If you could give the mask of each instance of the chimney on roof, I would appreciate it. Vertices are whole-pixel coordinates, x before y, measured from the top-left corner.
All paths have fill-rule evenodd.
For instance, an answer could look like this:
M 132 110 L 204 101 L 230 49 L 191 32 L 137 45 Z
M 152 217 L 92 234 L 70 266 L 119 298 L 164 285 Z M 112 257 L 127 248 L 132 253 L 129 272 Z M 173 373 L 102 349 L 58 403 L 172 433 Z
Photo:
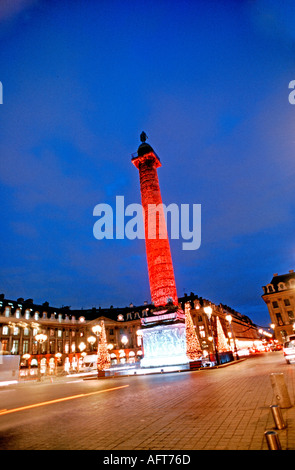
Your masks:
M 294 270 L 292 269 L 288 271 L 290 272 L 288 273 L 294 273 Z
M 274 273 L 273 276 L 274 277 L 278 276 L 278 273 Z

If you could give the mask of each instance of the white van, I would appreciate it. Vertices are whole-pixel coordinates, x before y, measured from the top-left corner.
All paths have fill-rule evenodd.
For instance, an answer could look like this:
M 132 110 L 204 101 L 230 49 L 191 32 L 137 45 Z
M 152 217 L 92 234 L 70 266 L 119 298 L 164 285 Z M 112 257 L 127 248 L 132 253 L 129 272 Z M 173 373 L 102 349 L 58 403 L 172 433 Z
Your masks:
M 283 352 L 285 359 L 288 364 L 295 362 L 295 335 L 291 335 L 287 337 L 287 341 L 284 342 L 283 348 Z

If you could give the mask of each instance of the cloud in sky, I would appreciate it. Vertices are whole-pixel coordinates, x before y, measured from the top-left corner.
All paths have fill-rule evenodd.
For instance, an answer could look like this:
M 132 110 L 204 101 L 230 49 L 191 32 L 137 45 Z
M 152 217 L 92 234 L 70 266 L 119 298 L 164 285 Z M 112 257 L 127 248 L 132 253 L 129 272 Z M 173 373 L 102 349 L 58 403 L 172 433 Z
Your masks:
M 267 317 L 267 311 L 260 298 L 262 285 L 268 282 L 274 272 L 285 272 L 294 267 L 295 251 L 291 234 L 294 230 L 294 140 L 293 135 L 294 109 L 288 101 L 288 82 L 294 78 L 294 7 L 291 2 L 175 2 L 96 2 L 43 1 L 33 2 L 3 2 L 0 60 L 4 66 L 0 78 L 4 87 L 4 102 L 0 110 L 0 186 L 3 204 L 1 289 L 10 297 L 32 297 L 37 301 L 76 307 L 139 304 L 148 299 L 148 282 L 143 241 L 96 241 L 92 235 L 94 206 L 102 201 L 114 205 L 116 195 L 124 195 L 127 203 L 140 202 L 138 173 L 129 160 L 139 144 L 139 134 L 144 129 L 164 165 L 158 171 L 164 203 L 202 203 L 202 246 L 197 252 L 182 252 L 180 240 L 171 243 L 179 296 L 190 290 L 218 302 L 226 303 L 257 320 Z M 14 19 L 7 30 L 4 19 Z M 29 14 L 24 21 L 21 12 Z

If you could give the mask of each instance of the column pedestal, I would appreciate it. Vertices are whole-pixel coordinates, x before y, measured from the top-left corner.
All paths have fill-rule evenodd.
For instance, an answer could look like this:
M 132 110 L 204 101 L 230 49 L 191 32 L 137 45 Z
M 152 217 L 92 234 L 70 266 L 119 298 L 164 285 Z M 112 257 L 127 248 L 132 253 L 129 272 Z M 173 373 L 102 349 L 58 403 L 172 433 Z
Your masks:
M 186 332 L 183 312 L 179 310 L 175 312 L 171 312 L 162 313 L 153 317 L 147 317 L 142 319 L 143 350 L 144 356 L 140 364 L 142 368 L 160 367 L 181 366 L 181 368 L 187 368 L 189 363 L 186 353 Z

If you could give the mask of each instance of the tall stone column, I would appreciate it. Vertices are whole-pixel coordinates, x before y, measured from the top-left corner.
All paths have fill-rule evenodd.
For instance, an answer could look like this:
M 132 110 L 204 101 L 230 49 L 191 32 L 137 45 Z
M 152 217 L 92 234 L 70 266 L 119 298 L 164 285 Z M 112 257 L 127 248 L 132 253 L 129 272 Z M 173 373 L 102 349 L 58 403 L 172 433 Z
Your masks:
M 178 306 L 178 301 L 172 261 L 164 214 L 159 182 L 157 173 L 157 169 L 161 166 L 160 160 L 150 145 L 145 142 L 145 133 L 141 133 L 141 139 L 143 142 L 138 149 L 137 156 L 132 159 L 132 162 L 139 171 L 140 185 L 142 206 L 144 211 L 145 241 L 151 297 L 154 306 L 165 306 L 169 301 Z
M 147 135 L 143 132 L 141 136 L 142 143 L 139 147 L 136 156 L 132 157 L 132 162 L 139 171 L 140 185 L 142 205 L 144 214 L 145 240 L 148 270 L 151 295 L 151 299 L 154 306 L 153 312 L 141 319 L 144 357 L 141 361 L 141 367 L 175 367 L 188 368 L 188 359 L 186 355 L 186 344 L 185 315 L 179 307 L 173 267 L 169 243 L 157 170 L 161 165 L 160 160 L 150 145 L 146 143 Z

